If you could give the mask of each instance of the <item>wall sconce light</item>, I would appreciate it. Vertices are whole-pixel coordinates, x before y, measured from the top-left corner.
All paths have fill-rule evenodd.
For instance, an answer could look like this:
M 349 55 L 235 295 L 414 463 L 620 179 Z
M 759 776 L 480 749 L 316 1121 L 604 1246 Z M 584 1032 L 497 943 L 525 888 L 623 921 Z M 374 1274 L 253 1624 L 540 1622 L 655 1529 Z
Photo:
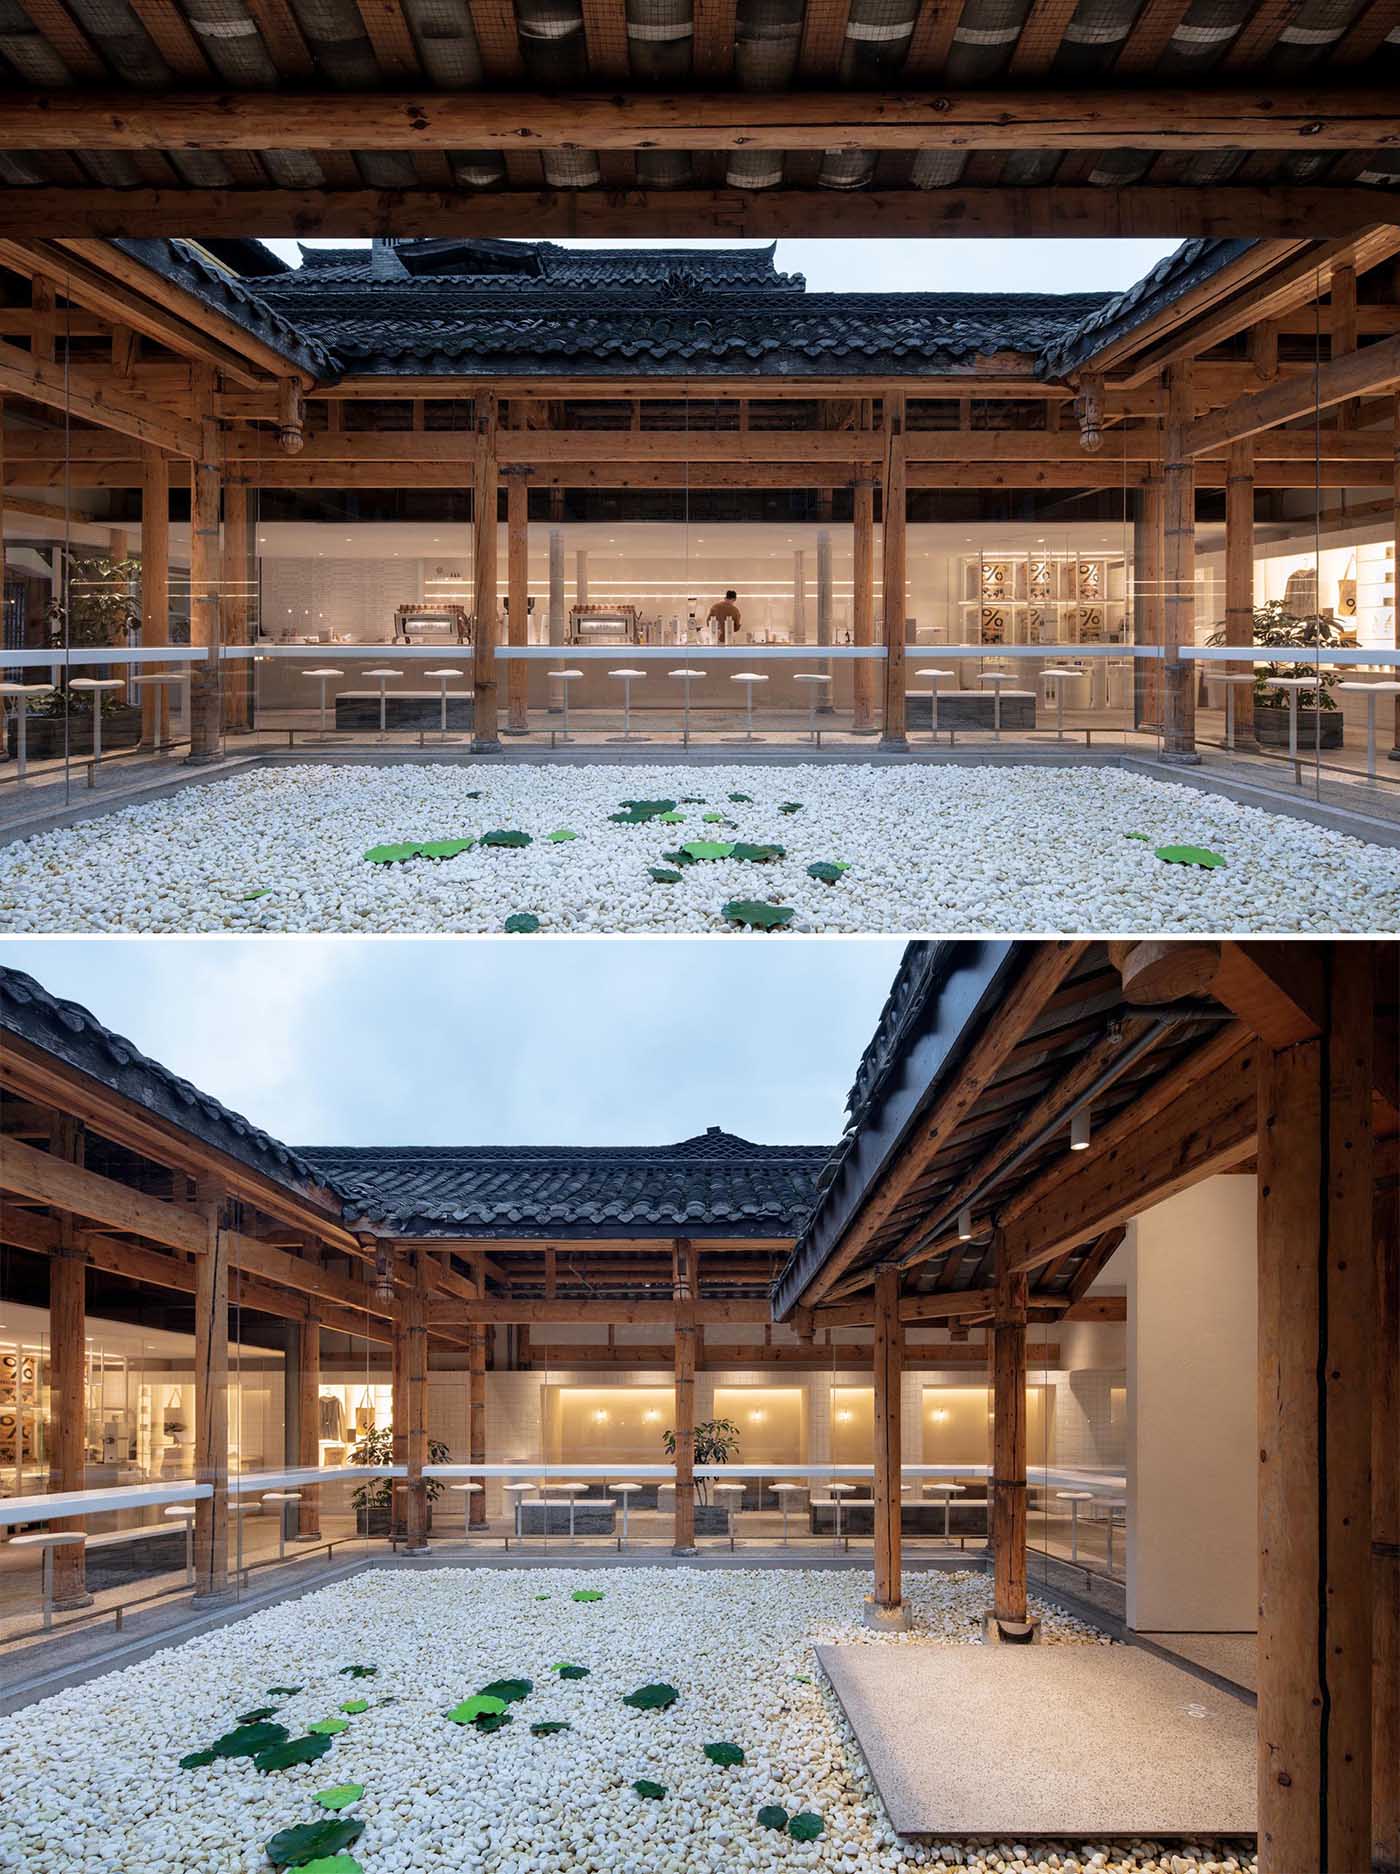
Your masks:
M 948 1411 L 944 1408 L 938 1407 L 933 1409 L 931 1415 L 934 1422 L 941 1423 L 947 1420 L 948 1416 Z
M 654 1423 L 660 1420 L 661 1415 L 659 1411 L 655 1409 L 646 1409 L 642 1414 L 643 1423 Z
M 965 1206 L 959 1211 L 957 1224 L 959 1240 L 965 1242 L 971 1239 L 973 1235 L 972 1215 L 970 1206 Z
M 749 1411 L 748 1418 L 751 1423 L 763 1423 L 766 1418 L 766 1411 L 759 1409 Z
M 595 1423 L 600 1424 L 607 1423 L 609 1416 L 608 1410 L 602 1408 L 594 1409 L 592 1416 Z
M 1089 1149 L 1091 1134 L 1091 1109 L 1087 1106 L 1075 1113 L 1071 1121 L 1070 1142 L 1070 1150 L 1078 1152 Z
M 848 1423 L 854 1418 L 851 1409 L 843 1408 L 837 1411 L 835 1416 L 838 1423 Z

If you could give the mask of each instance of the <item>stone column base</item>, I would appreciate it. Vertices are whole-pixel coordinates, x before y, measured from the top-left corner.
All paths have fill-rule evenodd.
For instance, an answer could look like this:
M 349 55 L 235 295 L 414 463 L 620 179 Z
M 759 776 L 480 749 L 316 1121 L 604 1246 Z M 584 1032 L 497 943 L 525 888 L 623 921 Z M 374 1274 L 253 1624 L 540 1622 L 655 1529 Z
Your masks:
M 95 1596 L 90 1592 L 84 1590 L 69 1594 L 54 1593 L 52 1604 L 55 1611 L 67 1611 L 79 1609 L 93 1605 Z
M 1201 764 L 1202 756 L 1194 751 L 1167 751 L 1163 750 L 1156 756 L 1157 760 L 1165 764 L 1188 766 Z
M 1020 1645 L 1037 1643 L 1040 1639 L 1040 1618 L 1032 1616 L 1023 1622 L 1000 1620 L 994 1610 L 989 1610 L 982 1616 L 983 1644 L 1000 1645 Z
M 500 740 L 480 741 L 473 739 L 469 749 L 473 755 L 480 754 L 502 753 Z
M 863 1600 L 862 1617 L 864 1626 L 882 1631 L 907 1631 L 911 1625 L 907 1608 L 901 1603 L 890 1605 L 878 1602 L 870 1595 Z
M 907 737 L 903 736 L 895 737 L 882 734 L 879 745 L 881 752 L 902 753 L 910 752 Z

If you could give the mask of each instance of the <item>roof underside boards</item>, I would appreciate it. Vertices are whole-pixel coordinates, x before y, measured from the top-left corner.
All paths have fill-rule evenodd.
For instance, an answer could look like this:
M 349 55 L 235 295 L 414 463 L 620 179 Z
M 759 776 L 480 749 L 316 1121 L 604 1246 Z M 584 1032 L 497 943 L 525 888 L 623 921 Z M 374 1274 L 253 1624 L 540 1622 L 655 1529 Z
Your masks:
M 716 1128 L 674 1145 L 647 1147 L 302 1148 L 304 1157 L 351 1194 L 347 1215 L 360 1203 L 379 1229 L 400 1237 L 558 1240 L 765 1237 L 787 1240 L 797 1233 L 810 1210 L 828 1147 L 761 1146 Z

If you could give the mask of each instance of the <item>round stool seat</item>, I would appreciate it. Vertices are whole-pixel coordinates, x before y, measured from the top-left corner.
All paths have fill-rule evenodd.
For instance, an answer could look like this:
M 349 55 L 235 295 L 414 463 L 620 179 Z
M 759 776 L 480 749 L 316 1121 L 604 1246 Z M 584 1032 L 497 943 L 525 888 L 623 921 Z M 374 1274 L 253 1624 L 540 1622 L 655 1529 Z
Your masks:
M 457 667 L 448 667 L 426 671 L 422 673 L 427 677 L 437 678 L 445 680 L 460 677 L 465 673 Z
M 0 695 L 24 698 L 52 693 L 58 687 L 51 683 L 35 683 L 29 684 L 13 681 L 0 682 Z
M 577 1481 L 565 1481 L 549 1486 L 562 1494 L 574 1495 L 586 1492 L 590 1486 L 585 1482 Z
M 779 1482 L 773 1484 L 771 1488 L 774 1494 L 804 1493 L 810 1488 L 807 1484 L 796 1482 Z
M 770 680 L 764 673 L 742 672 L 731 675 L 730 680 L 740 682 L 753 682 Z
M 1273 688 L 1300 691 L 1317 688 L 1319 680 L 1317 676 L 1312 675 L 1305 677 L 1286 678 L 1270 676 L 1264 679 L 1268 688 Z
M 389 679 L 402 676 L 403 672 L 398 669 L 382 667 L 376 667 L 366 671 L 366 675 L 377 678 Z
M 1207 673 L 1207 683 L 1221 683 L 1235 685 L 1254 684 L 1255 678 L 1252 673 L 1215 672 Z M 1340 684 L 1341 688 L 1367 686 Z M 1395 688 L 1400 689 L 1398 684 Z
M 817 673 L 794 673 L 793 680 L 797 682 L 820 684 L 829 684 L 834 680 L 830 675 Z
M 982 683 L 997 685 L 1008 683 L 1015 680 L 1014 673 L 1006 672 L 985 672 L 979 674 L 978 681 Z
M 85 1542 L 86 1538 L 82 1532 L 44 1532 L 38 1533 L 24 1534 L 10 1538 L 7 1547 L 36 1548 L 48 1545 L 66 1545 Z
M 632 1481 L 609 1484 L 610 1492 L 621 1495 L 635 1493 L 646 1487 L 642 1483 Z
M 951 669 L 926 667 L 919 669 L 915 672 L 916 676 L 942 680 L 955 676 L 956 672 Z
M 1042 670 L 1040 674 L 1042 681 L 1051 679 L 1062 680 L 1087 678 L 1089 673 L 1085 668 L 1078 667 L 1050 666 Z
M 179 684 L 188 680 L 189 672 L 185 670 L 180 672 L 163 672 L 133 673 L 129 680 L 132 684 L 139 685 L 148 683 L 155 684 Z
M 196 1512 L 195 1505 L 177 1505 L 166 1507 L 162 1512 L 164 1516 L 169 1517 L 187 1518 L 193 1516 Z
M 302 1493 L 298 1491 L 276 1491 L 263 1493 L 262 1502 L 300 1502 Z
M 645 677 L 646 673 L 644 670 L 632 668 L 619 668 L 608 672 L 609 677 L 617 679 L 639 679 Z
M 1335 687 L 1339 690 L 1364 694 L 1400 696 L 1400 681 L 1384 680 L 1344 680 L 1337 683 Z
M 697 669 L 678 668 L 667 672 L 668 676 L 675 679 L 699 679 L 706 673 Z
M 472 1482 L 454 1483 L 449 1486 L 452 1491 L 467 1494 L 476 1494 L 481 1492 L 484 1486 L 480 1483 L 473 1481 Z
M 1056 1500 L 1071 1501 L 1094 1501 L 1094 1493 L 1090 1491 L 1061 1491 L 1056 1493 Z
M 527 1481 L 523 1482 L 509 1482 L 504 1485 L 505 1491 L 519 1494 L 539 1489 L 540 1485 L 534 1481 Z
M 582 678 L 584 673 L 581 669 L 572 669 L 552 670 L 546 673 L 551 680 L 562 681 L 566 682 Z
M 307 677 L 321 679 L 343 676 L 344 672 L 340 668 L 322 667 L 306 668 L 302 674 Z
M 839 1483 L 833 1482 L 829 1487 L 829 1493 L 834 1496 L 842 1494 L 850 1494 L 859 1487 L 852 1483 Z
M 732 1494 L 736 1492 L 742 1495 L 747 1487 L 743 1483 L 715 1483 L 713 1487 L 716 1494 Z
M 926 1484 L 924 1488 L 928 1493 L 939 1497 L 950 1496 L 964 1493 L 966 1487 L 960 1484 L 944 1482 Z
M 68 689 L 90 692 L 99 692 L 123 689 L 125 685 L 123 679 L 70 678 Z

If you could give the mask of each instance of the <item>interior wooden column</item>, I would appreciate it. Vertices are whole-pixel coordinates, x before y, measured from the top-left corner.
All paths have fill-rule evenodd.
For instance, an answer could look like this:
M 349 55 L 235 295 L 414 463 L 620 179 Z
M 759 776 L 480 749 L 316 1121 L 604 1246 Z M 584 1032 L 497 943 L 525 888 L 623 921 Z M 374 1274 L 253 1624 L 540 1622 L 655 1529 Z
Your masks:
M 1195 762 L 1195 714 L 1196 670 L 1194 662 L 1180 659 L 1179 648 L 1195 643 L 1195 459 L 1188 453 L 1187 434 L 1194 419 L 1193 372 L 1189 359 L 1169 366 L 1163 375 L 1168 399 L 1164 446 L 1164 712 L 1162 752 L 1166 759 Z
M 420 1254 L 415 1259 L 411 1282 L 403 1298 L 406 1371 L 405 1389 L 407 1417 L 405 1456 L 408 1471 L 405 1494 L 404 1539 L 409 1551 L 427 1548 L 427 1492 L 422 1468 L 428 1459 L 428 1347 L 426 1274 Z
M 868 480 L 858 480 L 853 487 L 853 583 L 852 638 L 855 646 L 869 648 L 874 646 L 874 483 Z M 875 701 L 876 689 L 874 662 L 861 660 L 852 664 L 852 733 L 865 735 L 876 733 Z
M 190 586 L 190 643 L 208 649 L 207 662 L 191 664 L 191 760 L 206 761 L 217 757 L 221 732 L 222 700 L 219 661 L 221 631 L 220 604 L 222 571 L 220 545 L 221 478 L 217 467 L 205 461 L 191 464 Z
M 511 474 L 507 481 L 508 603 L 508 641 L 511 646 L 525 646 L 528 642 L 528 484 L 521 474 Z M 507 666 L 508 733 L 523 734 L 528 732 L 528 664 L 523 661 L 510 661 Z
M 1134 523 L 1134 642 L 1141 645 L 1161 645 L 1164 641 L 1163 572 L 1164 487 L 1160 458 L 1145 464 L 1145 478 L 1138 489 Z M 1163 725 L 1164 700 L 1161 663 L 1154 659 L 1134 659 L 1134 724 L 1140 730 L 1160 731 Z
M 486 1461 L 486 1373 L 487 1329 L 483 1326 L 473 1326 L 469 1332 L 469 1394 L 468 1399 L 469 1463 L 483 1465 Z M 469 1497 L 469 1519 L 472 1525 L 485 1525 L 486 1519 L 485 1487 L 482 1491 Z
M 391 1450 L 391 1461 L 396 1465 L 407 1465 L 409 1413 L 408 1394 L 408 1344 L 404 1297 L 401 1291 L 396 1293 L 390 1328 Z M 390 1486 L 390 1535 L 395 1540 L 402 1540 L 405 1532 L 406 1488 L 402 1480 L 394 1479 Z
M 1332 267 L 1329 298 L 1330 355 L 1333 360 L 1356 351 L 1358 342 L 1358 300 L 1356 267 L 1350 263 Z M 1353 429 L 1358 425 L 1359 400 L 1351 399 L 1336 405 L 1335 420 L 1338 429 Z
M 75 1240 L 75 1221 L 70 1212 L 59 1213 L 59 1241 L 49 1260 L 49 1381 L 51 1397 L 50 1424 L 49 1489 L 53 1491 L 82 1490 L 86 1483 L 85 1370 L 85 1256 Z M 86 1590 L 84 1550 L 80 1543 L 57 1546 L 53 1556 L 53 1593 L 56 1607 L 73 1608 L 90 1604 L 92 1597 Z M 84 1158 L 82 1129 L 68 1117 L 59 1117 L 52 1126 L 49 1150 L 69 1163 L 81 1164 Z M 85 1518 L 54 1519 L 48 1526 L 56 1532 L 86 1531 Z
M 196 1202 L 205 1230 L 205 1247 L 195 1259 L 195 1482 L 211 1486 L 212 1495 L 196 1499 L 194 1532 L 195 1600 L 221 1599 L 229 1593 L 228 1548 L 228 1393 L 229 1389 L 228 1318 L 229 1267 L 222 1188 L 215 1181 L 200 1181 L 196 1188 Z
M 242 645 L 250 641 L 251 612 L 250 593 L 250 544 L 248 520 L 248 486 L 240 481 L 226 480 L 223 491 L 223 526 L 221 564 L 223 633 L 226 643 Z M 252 725 L 253 663 L 239 660 L 222 666 L 223 726 L 238 731 L 248 731 Z
M 5 483 L 4 422 L 5 404 L 4 397 L 0 397 L 0 605 L 3 605 L 6 560 L 4 536 Z
M 1331 943 L 1300 965 L 1317 973 L 1323 1033 L 1280 1050 L 1259 1043 L 1258 1255 L 1259 1259 L 1259 1514 L 1258 1853 L 1260 1874 L 1369 1867 L 1372 1836 L 1372 1577 L 1370 1472 L 1373 1430 L 1373 1342 L 1376 1310 L 1371 1119 L 1373 1031 L 1370 958 L 1364 946 Z
M 900 1271 L 894 1264 L 878 1268 L 875 1285 L 873 1378 L 874 1390 L 874 1592 L 870 1615 L 877 1624 L 894 1624 L 902 1613 L 901 1559 L 901 1403 L 903 1352 L 903 1334 L 899 1311 Z
M 1392 566 L 1394 615 L 1400 620 L 1400 389 L 1393 395 L 1391 413 L 1394 448 L 1392 483 L 1393 511 L 1392 538 L 1393 553 Z M 1393 724 L 1393 745 L 1388 758 L 1400 762 L 1400 695 L 1394 701 Z M 1397 646 L 1400 646 L 1400 630 L 1397 630 Z
M 1392 1184 L 1376 1193 L 1374 1212 L 1376 1286 L 1372 1447 L 1373 1721 L 1372 1864 L 1376 1870 L 1400 1868 L 1400 1195 Z
M 904 393 L 891 391 L 884 399 L 885 444 L 882 501 L 882 605 L 886 658 L 884 666 L 882 747 L 896 751 L 907 750 L 905 658 L 907 587 L 907 478 Z
M 1028 1276 L 1007 1269 L 1004 1247 L 999 1238 L 996 1248 L 995 1292 L 992 1332 L 993 1394 L 992 1536 L 994 1551 L 994 1615 L 998 1624 L 1014 1629 L 1024 1627 L 1027 1619 L 1027 1434 L 1026 1413 Z
M 320 1321 L 314 1313 L 298 1325 L 298 1464 L 303 1467 L 320 1467 L 319 1437 L 321 1368 L 320 1353 Z M 316 1539 L 320 1533 L 320 1487 L 301 1485 L 297 1519 L 297 1534 L 304 1539 Z
M 497 460 L 498 398 L 493 391 L 480 391 L 475 398 L 475 442 L 473 496 L 474 611 L 473 664 L 474 714 L 472 752 L 488 752 L 499 749 L 496 650 L 498 597 L 497 584 L 498 465 Z
M 674 1343 L 675 1441 L 675 1498 L 673 1552 L 681 1555 L 695 1552 L 694 1507 L 694 1401 L 697 1360 L 697 1330 L 693 1308 L 693 1277 L 690 1244 L 679 1240 L 674 1247 L 674 1295 L 676 1306 Z
M 1225 614 L 1227 644 L 1252 647 L 1254 622 L 1254 488 L 1252 439 L 1245 439 L 1231 444 L 1227 464 L 1225 558 Z M 1236 746 L 1255 747 L 1254 686 L 1232 685 Z M 1252 662 L 1243 660 L 1223 666 L 1231 674 L 1253 674 Z
M 142 446 L 141 563 L 142 647 L 169 644 L 169 462 L 164 453 L 151 445 Z M 169 692 L 166 684 L 141 685 L 142 744 L 149 747 L 169 739 Z

